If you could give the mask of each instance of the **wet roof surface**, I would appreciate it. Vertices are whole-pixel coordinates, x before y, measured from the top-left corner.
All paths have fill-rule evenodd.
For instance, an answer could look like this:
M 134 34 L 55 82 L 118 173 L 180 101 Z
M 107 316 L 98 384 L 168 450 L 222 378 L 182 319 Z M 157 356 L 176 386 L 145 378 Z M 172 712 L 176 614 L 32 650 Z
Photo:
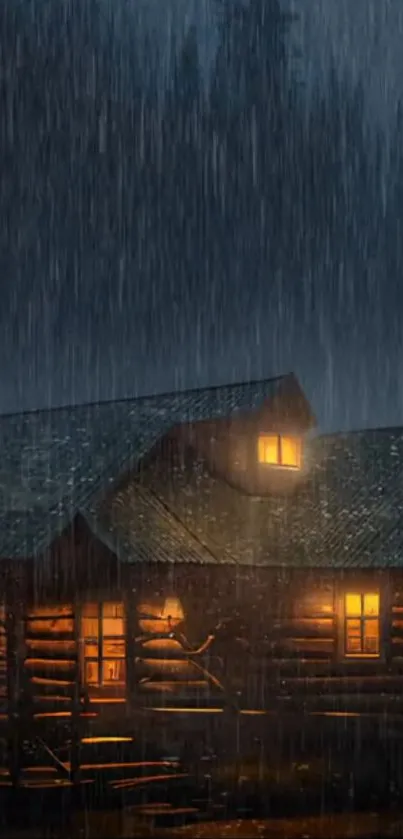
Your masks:
M 275 395 L 286 377 L 271 380 L 104 404 L 74 407 L 1 418 L 0 503 L 1 535 L 0 555 L 6 558 L 37 556 L 69 524 L 77 513 L 84 515 L 95 534 L 125 561 L 182 562 L 272 566 L 341 567 L 394 567 L 403 565 L 403 429 L 383 429 L 319 437 L 309 443 L 301 485 L 291 497 L 254 498 L 245 495 L 209 473 L 204 463 L 195 457 L 185 468 L 178 460 L 170 471 L 151 464 L 142 473 L 142 484 L 133 478 L 122 487 L 115 483 L 121 474 L 136 466 L 157 440 L 178 423 L 233 415 L 239 411 L 258 409 L 265 399 Z
M 265 399 L 275 395 L 287 376 L 273 379 L 121 401 L 43 411 L 0 417 L 0 517 L 1 527 L 0 556 L 7 558 L 37 555 L 64 529 L 77 512 L 86 510 L 97 493 L 106 491 L 123 470 L 135 465 L 170 428 L 179 423 L 228 416 L 240 411 L 257 409 Z
M 315 438 L 309 446 L 304 476 L 297 491 L 289 497 L 270 496 L 262 498 L 247 496 L 208 472 L 205 463 L 196 457 L 185 466 L 178 454 L 170 473 L 155 463 L 142 473 L 142 482 L 157 495 L 205 549 L 211 563 L 211 556 L 218 563 L 261 566 L 334 567 L 390 567 L 403 565 L 403 430 L 380 430 Z M 119 521 L 120 528 L 132 527 L 133 518 Z M 135 482 L 130 491 L 135 494 Z

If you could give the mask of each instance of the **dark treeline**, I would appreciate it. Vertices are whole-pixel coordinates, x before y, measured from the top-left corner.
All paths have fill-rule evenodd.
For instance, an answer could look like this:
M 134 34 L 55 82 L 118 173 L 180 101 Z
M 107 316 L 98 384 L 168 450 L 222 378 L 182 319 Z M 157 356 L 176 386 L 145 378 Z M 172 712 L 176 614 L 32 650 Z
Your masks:
M 237 297 L 240 311 L 258 304 L 262 295 L 275 312 L 292 298 L 294 311 L 301 307 L 307 320 L 315 309 L 333 305 L 335 296 L 345 294 L 347 304 L 369 284 L 368 269 L 383 254 L 389 233 L 383 194 L 389 190 L 386 203 L 394 217 L 392 192 L 384 181 L 381 137 L 367 126 L 364 86 L 341 74 L 331 62 L 328 75 L 308 106 L 291 37 L 296 21 L 284 13 L 280 0 L 232 0 L 215 0 L 219 36 L 216 55 L 206 90 L 200 71 L 195 33 L 190 30 L 176 62 L 159 129 L 147 142 L 153 147 L 154 164 L 146 176 L 154 181 L 154 199 L 143 213 L 150 221 L 148 242 L 154 286 L 164 298 L 167 281 L 176 297 L 187 301 L 187 312 L 204 297 L 194 287 L 206 288 L 205 305 L 214 304 L 217 320 L 227 304 L 227 287 Z M 354 276 L 354 288 L 344 289 Z M 346 314 L 345 328 L 351 327 Z
M 172 328 L 186 340 L 206 313 L 212 323 L 204 338 L 214 344 L 217 333 L 229 326 L 223 312 L 232 306 L 232 321 L 248 307 L 254 311 L 264 306 L 270 314 L 266 328 L 272 328 L 281 308 L 303 313 L 305 322 L 334 303 L 342 285 L 354 275 L 354 289 L 343 289 L 346 299 L 365 290 L 376 295 L 368 277 L 369 268 L 380 260 L 391 276 L 399 277 L 403 237 L 396 221 L 401 217 L 403 179 L 402 118 L 398 115 L 394 148 L 387 156 L 381 137 L 367 129 L 364 87 L 341 75 L 334 65 L 308 106 L 292 35 L 297 22 L 284 12 L 280 0 L 212 0 L 217 18 L 218 44 L 208 80 L 200 66 L 196 33 L 190 28 L 179 51 L 173 53 L 166 91 L 152 79 L 159 72 L 158 57 L 150 45 L 147 78 L 129 35 L 129 13 L 123 3 L 117 35 L 110 20 L 100 17 L 98 0 L 72 5 L 40 0 L 31 19 L 23 3 L 2 4 L 1 144 L 2 160 L 1 210 L 8 221 L 2 228 L 2 275 L 15 277 L 30 299 L 33 277 L 44 286 L 48 323 L 39 325 L 38 342 L 49 328 L 63 345 L 67 330 L 80 336 L 96 328 L 88 322 L 90 307 L 96 299 L 97 323 L 108 328 L 109 344 L 123 340 L 120 311 L 135 310 L 140 349 L 152 359 L 156 330 L 142 329 L 160 313 L 160 347 L 168 349 Z M 14 307 L 12 281 L 3 305 L 8 314 Z

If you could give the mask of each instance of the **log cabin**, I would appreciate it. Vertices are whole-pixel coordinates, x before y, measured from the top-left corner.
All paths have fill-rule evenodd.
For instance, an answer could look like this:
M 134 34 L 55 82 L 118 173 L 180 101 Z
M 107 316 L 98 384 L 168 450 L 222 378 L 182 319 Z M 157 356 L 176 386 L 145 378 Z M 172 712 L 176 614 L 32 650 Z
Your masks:
M 0 467 L 1 516 L 0 695 L 3 718 L 16 737 L 36 720 L 99 720 L 129 720 L 141 709 L 203 713 L 224 708 L 243 713 L 265 712 L 277 707 L 324 714 L 401 711 L 403 678 L 403 430 L 383 429 L 317 436 L 315 416 L 294 374 L 272 379 L 122 401 L 4 416 L 0 421 L 2 456 Z

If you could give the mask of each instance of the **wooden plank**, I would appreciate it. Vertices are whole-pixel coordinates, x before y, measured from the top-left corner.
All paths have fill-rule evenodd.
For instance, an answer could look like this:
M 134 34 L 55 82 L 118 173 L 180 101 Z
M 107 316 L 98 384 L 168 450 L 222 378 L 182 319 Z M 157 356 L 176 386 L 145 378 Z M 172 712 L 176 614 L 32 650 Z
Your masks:
M 372 694 L 388 694 L 403 695 L 403 677 L 387 677 L 381 675 L 354 677 L 348 676 L 340 677 L 318 678 L 314 677 L 306 678 L 301 677 L 281 679 L 281 684 L 284 691 L 294 695 L 317 695 L 325 696 L 343 694 Z
M 62 650 L 58 651 L 58 655 L 56 656 L 53 650 L 41 650 L 40 656 L 30 655 L 26 658 L 26 663 L 33 667 L 33 662 L 40 664 L 47 661 L 53 662 L 64 662 L 73 665 L 76 663 L 77 655 L 73 656 L 71 650 Z
M 36 696 L 51 695 L 55 695 L 56 691 L 59 695 L 66 696 L 72 701 L 75 689 L 75 683 L 68 683 L 67 685 L 60 682 L 57 686 L 54 684 L 50 684 L 39 681 L 35 683 L 35 688 L 34 688 Z
M 61 604 L 59 603 L 54 605 L 42 605 L 28 610 L 25 615 L 25 620 L 37 619 L 44 620 L 51 620 L 69 618 L 74 618 L 74 612 L 72 604 Z
M 293 586 L 285 591 L 283 597 L 290 600 L 292 596 L 291 608 L 293 616 L 297 618 L 303 618 L 305 617 L 312 618 L 316 616 L 325 617 L 332 617 L 335 615 L 334 598 L 334 591 L 333 586 L 327 586 L 320 588 L 306 590 Z
M 25 642 L 28 652 L 28 657 L 33 657 L 37 653 L 41 655 L 44 653 L 49 653 L 53 657 L 58 657 L 58 654 L 72 653 L 76 653 L 76 644 L 74 639 L 68 638 L 57 639 L 53 638 L 49 639 L 27 637 Z
M 73 675 L 76 665 L 76 661 L 45 659 L 25 659 L 25 667 L 28 677 L 35 676 L 39 678 L 56 678 L 61 677 L 71 679 Z
M 330 618 L 293 618 L 273 623 L 265 634 L 265 637 L 268 641 L 284 637 L 288 637 L 319 638 L 324 638 L 333 639 L 336 631 L 334 619 Z
M 310 657 L 298 657 L 276 658 L 268 656 L 252 657 L 244 662 L 244 673 L 255 674 L 262 678 L 265 674 L 272 680 L 293 677 L 298 678 L 319 677 L 327 678 L 336 677 L 356 677 L 381 675 L 386 676 L 391 672 L 397 674 L 399 670 L 399 659 L 392 659 L 389 665 L 376 658 L 372 660 L 349 659 L 347 662 L 333 657 L 318 657 L 314 654 Z M 403 669 L 403 657 L 400 661 Z
M 32 697 L 35 708 L 36 711 L 40 710 L 37 706 L 44 706 L 49 711 L 49 706 L 53 704 L 58 707 L 60 705 L 71 706 L 71 697 L 67 696 L 61 696 L 54 694 L 50 695 L 34 695 Z
M 302 711 L 312 713 L 319 711 L 331 711 L 340 713 L 353 712 L 359 714 L 373 713 L 379 715 L 383 713 L 390 713 L 403 714 L 403 696 L 394 694 L 356 694 L 347 692 L 339 695 L 317 695 L 310 697 L 293 696 L 289 697 L 279 697 L 276 704 L 279 708 L 284 701 L 288 710 Z
M 61 685 L 63 686 L 74 685 L 74 681 L 72 680 L 56 679 L 52 678 L 35 676 L 31 676 L 31 684 L 45 684 L 54 686 L 56 688 Z
M 27 633 L 34 634 L 43 634 L 47 636 L 51 636 L 58 633 L 66 633 L 73 634 L 74 630 L 72 618 L 63 617 L 61 618 L 37 618 L 26 621 L 25 625 Z
M 334 639 L 326 639 L 285 638 L 277 642 L 268 642 L 261 654 L 261 658 L 271 658 L 272 660 L 289 658 L 296 659 L 307 659 L 318 658 L 316 659 L 330 658 L 334 655 L 335 645 Z

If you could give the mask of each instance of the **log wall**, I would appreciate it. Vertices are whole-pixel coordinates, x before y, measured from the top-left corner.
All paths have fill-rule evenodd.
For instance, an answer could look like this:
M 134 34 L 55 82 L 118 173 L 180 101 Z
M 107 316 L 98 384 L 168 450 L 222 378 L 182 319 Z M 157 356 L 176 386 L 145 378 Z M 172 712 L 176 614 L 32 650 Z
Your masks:
M 55 559 L 44 585 L 45 595 L 42 602 L 37 587 L 27 585 L 23 610 L 24 642 L 19 658 L 23 676 L 19 682 L 34 715 L 69 715 L 80 692 L 81 709 L 87 695 L 90 710 L 98 715 L 111 710 L 115 716 L 128 714 L 128 706 L 170 706 L 199 708 L 235 705 L 248 709 L 293 708 L 297 711 L 342 713 L 381 712 L 390 709 L 401 712 L 403 691 L 403 573 L 399 571 L 379 572 L 239 568 L 235 566 L 146 566 L 139 564 L 119 566 L 103 552 L 99 560 L 96 541 L 80 533 L 75 562 L 71 560 L 67 574 L 66 552 L 71 556 L 71 536 L 57 548 L 65 571 L 63 579 Z M 85 602 L 124 601 L 126 614 L 126 688 L 120 697 L 102 700 L 82 684 L 78 611 Z M 340 592 L 359 586 L 380 590 L 382 610 L 382 638 L 380 658 L 346 660 L 340 646 Z M 85 561 L 86 550 L 96 573 L 90 574 Z M 171 614 L 176 599 L 180 605 L 179 614 Z M 0 633 L 0 668 L 2 650 Z M 56 581 L 52 596 L 52 579 Z

